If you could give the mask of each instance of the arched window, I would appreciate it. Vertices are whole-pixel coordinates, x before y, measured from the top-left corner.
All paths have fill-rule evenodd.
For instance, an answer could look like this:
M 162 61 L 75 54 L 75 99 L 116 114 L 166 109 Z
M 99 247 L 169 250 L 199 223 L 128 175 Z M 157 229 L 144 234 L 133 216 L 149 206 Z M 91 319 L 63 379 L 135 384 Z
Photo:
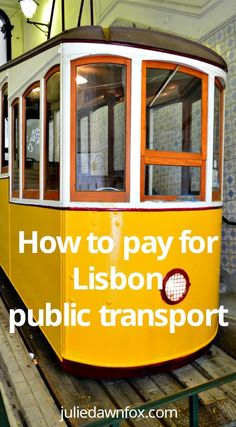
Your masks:
M 22 148 L 23 154 L 23 197 L 28 198 L 39 198 L 39 172 L 40 150 L 40 86 L 39 82 L 36 82 L 28 88 L 23 97 L 23 144 Z
M 217 78 L 215 81 L 214 110 L 214 123 L 213 146 L 213 155 L 212 188 L 212 200 L 221 200 L 222 180 L 222 148 L 223 142 L 222 144 L 223 138 L 223 88 L 219 80 Z
M 19 157 L 19 100 L 18 98 L 13 101 L 12 106 L 12 179 L 11 183 L 12 189 L 12 196 L 15 197 L 19 197 L 19 164 L 20 166 Z
M 44 145 L 45 149 L 44 186 L 44 198 L 50 200 L 59 200 L 59 176 L 60 154 L 60 67 L 58 65 L 49 70 L 45 77 L 45 127 L 44 138 L 45 138 Z
M 76 201 L 111 201 L 124 202 L 129 200 L 129 164 L 130 108 L 130 61 L 124 58 L 108 56 L 91 57 L 87 58 L 75 59 L 71 65 L 71 165 L 71 200 Z
M 8 17 L 4 11 L 0 9 L 0 66 L 7 62 L 7 61 L 11 60 L 11 31 L 13 27 L 10 22 L 9 18 Z
M 1 173 L 7 173 L 8 171 L 8 118 L 8 85 L 7 83 L 3 85 L 1 93 L 2 97 L 2 105 L 1 114 L 2 126 L 1 145 Z

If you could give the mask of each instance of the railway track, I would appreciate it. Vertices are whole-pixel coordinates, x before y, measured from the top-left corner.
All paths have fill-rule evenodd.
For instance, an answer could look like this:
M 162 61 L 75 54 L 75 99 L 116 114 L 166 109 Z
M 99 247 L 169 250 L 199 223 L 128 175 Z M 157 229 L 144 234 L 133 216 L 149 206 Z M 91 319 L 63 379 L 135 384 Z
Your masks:
M 236 371 L 236 361 L 215 345 L 213 345 L 210 351 L 187 366 L 165 373 L 157 373 L 129 379 L 102 379 L 98 380 L 78 377 L 67 373 L 62 370 L 54 353 L 41 332 L 39 328 L 33 328 L 26 325 L 20 329 L 21 335 L 29 351 L 35 354 L 38 368 L 54 399 L 59 407 L 70 408 L 78 407 L 88 409 L 95 408 L 110 409 L 130 407 L 154 400 L 179 391 L 187 387 L 193 386 L 221 376 Z M 199 418 L 201 427 L 236 426 L 236 382 L 235 382 L 199 394 L 200 401 Z M 178 417 L 167 417 L 159 419 L 143 419 L 124 421 L 123 426 L 153 426 L 184 427 L 189 425 L 189 414 L 188 403 L 187 399 L 168 406 L 168 409 L 176 409 Z M 1 272 L 0 277 L 0 292 L 5 305 L 9 308 L 17 307 L 23 308 L 22 302 L 5 276 Z M 66 420 L 70 427 L 84 426 L 85 422 L 81 419 L 70 418 Z

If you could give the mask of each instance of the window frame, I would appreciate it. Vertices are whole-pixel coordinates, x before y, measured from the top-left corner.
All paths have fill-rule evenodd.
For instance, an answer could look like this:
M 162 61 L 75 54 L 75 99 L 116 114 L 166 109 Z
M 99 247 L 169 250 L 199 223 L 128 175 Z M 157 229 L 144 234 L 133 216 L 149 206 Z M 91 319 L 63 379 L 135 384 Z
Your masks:
M 4 154 L 5 148 L 5 129 L 4 110 L 4 92 L 6 89 L 6 87 L 8 92 L 8 82 L 5 82 L 2 87 L 1 90 L 1 163 L 0 167 L 1 171 L 1 174 L 8 174 L 9 168 L 9 158 L 8 161 L 8 165 L 4 166 L 3 165 Z M 10 145 L 8 140 L 8 154 L 9 152 L 9 145 Z M 9 119 L 9 110 L 8 112 L 8 121 Z
M 20 196 L 20 98 L 18 97 L 13 100 L 13 101 L 11 105 L 11 194 L 13 198 L 19 198 Z M 14 169 L 14 159 L 15 141 L 15 135 L 14 118 L 15 120 L 14 112 L 14 108 L 18 103 L 18 110 L 19 118 L 18 116 L 19 124 L 19 130 L 18 128 L 19 136 L 19 142 L 18 140 L 19 146 L 18 145 L 19 152 L 18 154 L 19 158 L 19 186 L 18 190 L 13 190 Z
M 140 197 L 141 201 L 153 200 L 174 201 L 178 199 L 181 195 L 145 195 L 145 165 L 153 165 L 186 166 L 201 167 L 200 178 L 200 195 L 193 197 L 198 200 L 205 200 L 206 186 L 206 171 L 207 149 L 207 131 L 208 109 L 208 75 L 204 73 L 180 64 L 165 62 L 145 60 L 146 61 L 142 61 L 142 94 L 141 107 L 142 111 L 141 116 L 141 174 Z M 202 93 L 201 100 L 202 104 L 201 115 L 201 153 L 182 152 L 154 150 L 146 148 L 146 72 L 147 68 L 155 68 L 171 70 L 175 70 L 178 65 L 178 71 L 186 74 L 200 78 L 202 81 Z
M 12 30 L 14 27 L 15 26 L 11 25 L 11 22 L 8 16 L 5 12 L 4 10 L 0 9 L 0 22 L 1 20 L 3 24 L 2 29 L 3 36 L 6 41 L 6 62 L 10 61 L 12 58 L 12 45 L 11 41 L 12 37 Z
M 219 124 L 220 128 L 219 137 L 219 189 L 215 191 L 214 192 L 212 187 L 212 200 L 215 201 L 220 201 L 222 198 L 222 192 L 223 170 L 223 146 L 224 124 L 224 88 L 219 79 L 216 76 L 214 84 L 214 92 L 216 86 L 219 90 L 220 96 L 220 119 Z M 213 145 L 212 150 L 214 156 L 214 134 L 213 137 Z M 212 168 L 212 174 L 213 172 L 213 166 Z M 214 127 L 214 122 L 213 125 Z
M 88 57 L 77 58 L 71 61 L 71 122 L 70 126 L 71 134 L 70 157 L 70 195 L 71 201 L 84 202 L 82 201 L 93 202 L 128 202 L 130 198 L 130 142 L 131 120 L 131 59 L 123 57 L 111 55 L 92 55 Z M 77 67 L 89 64 L 105 64 L 126 65 L 126 83 L 125 122 L 125 187 L 124 191 L 80 191 L 76 191 L 76 112 L 77 103 L 76 78 L 76 73 Z
M 23 198 L 34 199 L 39 199 L 40 191 L 40 155 L 39 158 L 39 188 L 38 190 L 34 189 L 25 189 L 25 156 L 26 134 L 26 98 L 27 96 L 34 88 L 39 87 L 41 92 L 41 89 L 40 80 L 38 80 L 30 85 L 25 91 L 23 94 L 22 99 L 22 194 Z M 39 94 L 39 99 L 41 105 L 41 101 L 40 92 Z M 39 122 L 41 123 L 40 113 L 39 115 Z M 40 145 L 40 151 L 41 149 L 41 143 Z M 41 106 L 38 110 L 40 111 Z M 41 141 L 41 136 L 40 139 Z
M 43 160 L 44 164 L 43 171 L 43 186 L 44 200 L 54 200 L 58 201 L 60 198 L 60 171 L 61 155 L 61 151 L 60 149 L 59 160 L 59 186 L 58 190 L 47 190 L 46 187 L 46 176 L 47 172 L 46 168 L 47 160 L 47 152 L 46 148 L 47 144 L 47 80 L 54 74 L 58 72 L 60 73 L 60 64 L 57 64 L 50 68 L 44 77 L 44 117 L 43 140 Z M 61 112 L 61 92 L 60 94 L 60 114 Z M 61 132 L 60 134 L 60 140 L 61 138 Z M 61 73 L 60 75 L 60 80 L 61 78 Z

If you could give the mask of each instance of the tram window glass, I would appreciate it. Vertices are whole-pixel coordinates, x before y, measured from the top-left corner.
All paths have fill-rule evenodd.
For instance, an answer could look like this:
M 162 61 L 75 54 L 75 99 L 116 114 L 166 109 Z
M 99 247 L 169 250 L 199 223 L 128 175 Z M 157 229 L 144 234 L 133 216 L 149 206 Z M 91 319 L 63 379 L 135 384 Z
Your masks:
M 15 197 L 19 197 L 19 165 L 20 167 L 19 158 L 19 100 L 17 99 L 13 102 L 12 107 L 12 135 L 13 139 L 12 148 L 12 196 Z
M 146 125 L 146 131 L 147 135 L 146 142 L 146 148 L 163 151 L 192 152 L 200 152 L 201 148 L 200 140 L 201 136 L 198 130 L 201 119 L 201 79 L 197 77 L 178 71 L 178 67 L 170 70 L 153 68 L 147 68 L 146 81 L 146 112 L 147 116 Z
M 188 200 L 192 197 L 203 200 L 205 195 L 206 138 L 207 92 L 207 76 L 202 73 L 175 64 L 159 63 L 152 61 L 144 61 L 143 68 L 142 131 L 142 159 L 141 200 L 152 198 L 174 199 L 179 198 Z
M 27 198 L 39 198 L 39 167 L 40 145 L 40 86 L 38 81 L 29 88 L 23 98 L 24 102 L 23 111 L 24 116 L 23 139 L 24 143 L 23 144 L 23 196 Z
M 193 195 L 200 195 L 200 168 L 198 167 L 179 166 L 159 165 L 147 165 L 145 172 L 146 177 L 145 182 L 145 195 L 152 196 L 161 195 L 168 196 L 179 196 L 179 198 L 189 196 L 190 201 Z
M 46 127 L 45 132 L 45 199 L 52 199 L 59 200 L 59 175 L 60 153 L 60 78 L 59 65 L 49 71 L 45 78 L 45 88 L 46 92 L 45 101 L 46 102 L 45 109 L 46 114 L 45 127 Z
M 8 171 L 8 142 L 9 144 L 8 137 L 8 86 L 9 85 L 5 84 L 2 89 L 2 145 L 2 149 L 1 154 L 2 152 L 1 163 L 1 172 L 3 173 L 7 173 Z
M 72 197 L 76 200 L 99 200 L 103 201 L 110 200 L 124 201 L 128 199 L 128 173 L 127 169 L 128 159 L 128 137 L 129 93 L 129 61 L 121 58 L 113 60 L 104 58 L 97 58 L 97 63 L 88 60 L 80 65 L 75 64 L 72 80 L 76 85 L 75 108 L 76 112 L 75 117 L 75 159 L 72 158 L 72 181 L 75 180 L 74 192 L 72 186 Z M 73 160 L 74 162 L 74 173 L 73 170 Z
M 221 155 L 221 149 L 222 143 L 221 145 L 222 133 L 222 88 L 220 83 L 217 79 L 215 85 L 214 109 L 214 124 L 213 147 L 213 171 L 212 178 L 212 196 L 213 200 L 219 200 L 221 197 L 221 176 L 222 172 L 221 170 L 222 166 Z

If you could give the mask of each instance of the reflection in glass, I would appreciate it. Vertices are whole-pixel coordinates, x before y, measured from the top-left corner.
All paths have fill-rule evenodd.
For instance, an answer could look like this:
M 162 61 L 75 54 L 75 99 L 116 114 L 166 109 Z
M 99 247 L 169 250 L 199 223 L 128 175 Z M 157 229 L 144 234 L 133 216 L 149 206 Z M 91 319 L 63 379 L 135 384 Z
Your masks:
M 59 191 L 59 173 L 60 151 L 60 72 L 56 72 L 47 79 L 46 84 L 46 124 L 45 165 L 45 191 L 54 190 Z
M 145 195 L 154 196 L 162 196 L 166 195 L 171 196 L 177 196 L 187 197 L 192 196 L 192 197 L 200 195 L 200 167 L 177 166 L 155 165 L 146 165 L 145 176 Z
M 125 121 L 126 69 L 125 65 L 100 63 L 77 66 L 77 112 L 76 135 L 76 191 L 125 191 Z
M 19 192 L 19 102 L 18 100 L 13 104 L 12 111 L 12 117 L 13 131 L 12 136 L 13 134 L 12 159 L 12 191 L 15 192 Z
M 35 190 L 39 190 L 39 167 L 40 145 L 40 88 L 37 84 L 25 98 L 25 155 L 24 164 L 25 168 L 24 187 L 26 189 Z
M 8 162 L 8 143 L 9 145 L 8 138 L 8 86 L 7 84 L 3 87 L 2 96 L 2 155 L 1 168 L 5 168 L 6 169 L 1 171 L 6 172 L 7 172 Z
M 178 71 L 179 67 L 177 67 L 173 70 L 169 70 L 153 68 L 147 68 L 146 87 L 146 109 L 147 115 L 146 124 L 146 148 L 156 150 L 182 152 L 195 152 L 199 153 L 201 150 L 201 94 L 202 90 L 201 79 L 194 76 Z

